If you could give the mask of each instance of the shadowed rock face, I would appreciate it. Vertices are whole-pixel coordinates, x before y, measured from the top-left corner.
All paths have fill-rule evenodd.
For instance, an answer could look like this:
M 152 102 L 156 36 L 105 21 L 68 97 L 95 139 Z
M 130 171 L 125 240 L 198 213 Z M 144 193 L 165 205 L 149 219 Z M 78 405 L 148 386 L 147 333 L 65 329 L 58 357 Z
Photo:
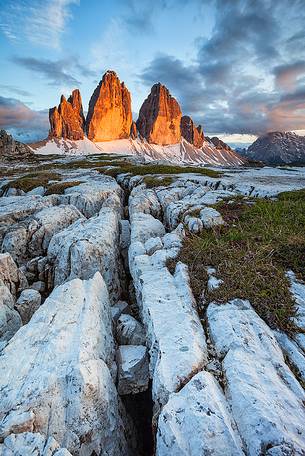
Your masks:
M 206 139 L 213 144 L 216 148 L 216 149 L 220 150 L 233 151 L 233 149 L 227 144 L 221 140 L 217 137 L 213 137 L 211 138 L 207 137 Z
M 94 92 L 90 100 L 88 113 L 86 123 L 86 130 L 88 138 L 93 141 L 108 141 L 127 138 L 130 136 L 132 122 L 131 101 L 131 97 L 129 92 L 122 81 L 122 84 L 114 71 L 107 71 Z
M 195 147 L 200 148 L 202 147 L 204 140 L 204 134 L 201 125 L 199 125 L 196 127 L 191 117 L 189 116 L 183 116 L 181 119 L 181 134 L 187 141 L 195 146 Z
M 180 107 L 176 99 L 171 96 L 167 88 L 159 83 L 153 86 L 149 95 L 142 105 L 137 122 L 137 127 L 138 131 L 142 137 L 146 138 L 148 142 L 156 144 L 165 145 L 174 144 L 179 142 L 181 138 L 180 125 L 181 116 L 182 116 Z
M 49 112 L 50 128 L 49 137 L 54 138 L 60 138 L 62 137 L 66 139 L 79 140 L 84 138 L 84 125 L 85 121 L 83 113 L 82 102 L 80 93 L 78 89 L 75 89 L 67 100 L 62 94 L 59 106 L 50 109 Z

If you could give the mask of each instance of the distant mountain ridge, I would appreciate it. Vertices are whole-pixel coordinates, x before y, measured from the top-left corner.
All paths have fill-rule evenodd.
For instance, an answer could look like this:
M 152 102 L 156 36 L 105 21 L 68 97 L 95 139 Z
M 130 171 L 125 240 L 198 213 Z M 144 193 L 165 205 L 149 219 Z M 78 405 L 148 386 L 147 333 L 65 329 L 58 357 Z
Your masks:
M 246 157 L 253 160 L 258 160 L 270 165 L 285 164 L 293 163 L 298 164 L 305 164 L 305 137 L 296 134 L 292 132 L 271 132 L 259 137 L 245 152 Z

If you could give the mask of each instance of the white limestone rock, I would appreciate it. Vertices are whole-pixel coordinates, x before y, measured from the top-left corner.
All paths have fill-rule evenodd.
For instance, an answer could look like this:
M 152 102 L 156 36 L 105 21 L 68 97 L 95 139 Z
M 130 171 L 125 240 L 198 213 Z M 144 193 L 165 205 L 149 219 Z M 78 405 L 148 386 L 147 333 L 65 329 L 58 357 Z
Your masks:
M 138 212 L 133 214 L 131 221 L 131 244 L 138 241 L 144 243 L 149 239 L 153 237 L 162 237 L 165 233 L 165 229 L 163 225 L 159 220 L 148 214 Z
M 4 198 L 0 198 L 0 224 L 2 223 L 8 226 L 25 219 L 26 217 L 43 208 L 55 205 L 58 203 L 58 199 L 57 195 L 50 196 L 46 197 L 26 195 L 27 196 L 21 196 Z
M 32 289 L 24 289 L 21 293 L 16 303 L 15 307 L 21 317 L 23 324 L 27 324 L 30 320 L 32 316 L 35 312 L 40 306 L 41 302 L 41 296 L 38 290 Z
M 88 455 L 92 453 L 116 456 L 129 454 L 125 437 L 120 404 L 110 371 L 113 365 L 115 355 L 109 298 L 106 285 L 100 274 L 96 273 L 93 278 L 85 281 L 75 279 L 54 289 L 52 293 L 42 306 L 37 310 L 28 324 L 22 327 L 2 352 L 0 359 L 0 438 L 4 439 L 11 434 L 23 432 L 39 432 L 48 438 L 53 436 L 60 446 L 67 449 L 75 456 Z
M 149 381 L 149 366 L 146 346 L 140 345 L 120 345 L 117 351 L 118 377 L 118 391 L 120 395 L 135 394 L 147 390 Z
M 16 297 L 17 292 L 27 287 L 28 285 L 27 281 L 24 275 L 18 268 L 16 264 L 9 253 L 0 254 L 0 278 L 3 282 L 8 288 L 14 297 Z
M 98 215 L 87 220 L 78 220 L 67 228 L 53 236 L 48 249 L 48 257 L 51 263 L 54 267 L 54 282 L 55 286 L 73 278 L 78 277 L 82 279 L 87 279 L 93 276 L 96 271 L 100 271 L 108 287 L 110 297 L 112 302 L 116 302 L 119 297 L 121 289 L 119 277 L 120 260 L 119 259 L 119 216 L 117 212 L 109 208 L 102 208 Z
M 35 195 L 44 196 L 45 192 L 45 188 L 42 186 L 38 186 L 40 187 L 36 187 L 30 191 L 27 192 L 27 195 Z
M 116 334 L 119 345 L 145 345 L 146 338 L 144 329 L 141 323 L 138 322 L 135 318 L 130 315 L 126 314 L 122 314 L 117 321 Z
M 271 330 L 256 313 L 248 302 L 236 299 L 224 305 L 210 304 L 207 310 L 208 323 L 211 337 L 218 355 L 222 360 L 223 370 L 226 380 L 227 393 L 234 417 L 241 437 L 247 448 L 246 453 L 253 456 L 268 450 L 267 454 L 288 454 L 303 455 L 305 451 L 305 414 L 304 405 L 305 395 L 304 391 L 286 364 L 281 350 Z
M 14 261 L 19 264 L 26 260 L 27 256 L 28 235 L 28 231 L 26 225 L 21 223 L 11 227 L 5 233 L 2 242 L 1 251 L 10 254 Z
M 52 437 L 47 438 L 43 435 L 39 433 L 23 432 L 24 433 L 11 434 L 4 439 L 4 442 L 0 446 L 0 456 L 31 456 L 29 455 L 38 456 L 72 456 L 70 452 L 64 448 L 60 448 L 56 440 Z
M 119 224 L 120 226 L 120 246 L 122 250 L 124 249 L 128 249 L 128 248 L 130 244 L 130 224 L 129 220 L 120 220 Z
M 153 189 L 145 189 L 141 187 L 139 188 L 135 187 L 131 192 L 129 199 L 129 214 L 131 219 L 135 213 L 139 212 L 149 214 L 156 218 L 160 216 L 161 211 L 161 207 L 156 193 Z
M 14 299 L 12 295 L 7 287 L 1 279 L 0 281 L 0 350 L 2 350 L 8 342 L 11 339 L 21 326 L 22 324 L 21 318 L 19 314 L 14 308 Z
M 196 456 L 200 455 L 231 456 L 240 456 L 244 455 L 240 438 L 236 430 L 236 425 L 232 417 L 224 395 L 214 377 L 209 372 L 199 372 L 177 393 L 173 393 L 162 410 L 158 420 L 156 456 Z
M 296 302 L 296 308 L 297 314 L 294 321 L 297 326 L 303 330 L 305 330 L 305 283 L 298 280 L 295 275 L 292 271 L 288 271 L 286 274 L 289 280 L 291 285 L 290 290 Z
M 189 231 L 196 234 L 201 232 L 203 228 L 203 224 L 200 218 L 188 215 L 184 218 L 184 221 L 187 225 Z
M 148 255 L 151 255 L 157 251 L 163 248 L 163 244 L 161 238 L 159 237 L 154 237 L 147 240 L 144 245 L 145 247 L 145 249 Z
M 154 403 L 165 404 L 170 394 L 176 391 L 207 363 L 207 351 L 204 333 L 197 312 L 194 308 L 194 300 L 188 283 L 183 280 L 183 274 L 176 279 L 171 275 L 167 268 L 153 263 L 153 257 L 163 251 L 158 251 L 151 257 L 144 255 L 137 255 L 131 244 L 129 260 L 131 274 L 133 278 L 137 299 L 147 336 L 147 344 L 150 356 L 150 373 L 153 380 L 152 391 Z
M 77 186 L 66 189 L 64 195 L 60 195 L 59 198 L 61 204 L 70 204 L 74 206 L 87 217 L 91 217 L 99 212 L 102 207 L 112 206 L 114 209 L 114 204 L 120 208 L 121 204 L 120 203 L 122 196 L 122 189 L 112 177 L 103 175 L 100 175 L 98 180 L 83 183 Z
M 118 301 L 116 304 L 111 307 L 112 319 L 114 322 L 115 324 L 119 318 L 122 314 L 129 314 L 130 311 L 128 303 L 124 301 Z
M 275 334 L 277 340 L 281 348 L 289 360 L 290 365 L 292 365 L 297 373 L 299 378 L 305 384 L 305 354 L 303 350 L 292 340 L 285 334 L 281 332 L 276 331 Z
M 204 207 L 200 212 L 200 218 L 202 221 L 205 228 L 207 229 L 211 228 L 215 226 L 223 225 L 224 221 L 220 213 L 215 209 L 211 207 Z
M 29 242 L 28 247 L 30 253 L 35 256 L 40 256 L 45 254 L 53 235 L 61 231 L 73 223 L 78 219 L 84 219 L 84 217 L 78 209 L 71 205 L 61 205 L 48 208 L 45 208 L 34 214 L 32 223 L 35 223 L 35 227 L 32 231 L 30 223 L 29 232 L 34 231 Z

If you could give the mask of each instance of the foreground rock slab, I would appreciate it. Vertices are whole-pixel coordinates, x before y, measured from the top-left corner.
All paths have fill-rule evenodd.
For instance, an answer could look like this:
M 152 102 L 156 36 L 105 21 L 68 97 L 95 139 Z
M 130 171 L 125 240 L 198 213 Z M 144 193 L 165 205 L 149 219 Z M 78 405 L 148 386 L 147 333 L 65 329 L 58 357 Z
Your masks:
M 76 279 L 56 288 L 42 306 L 37 310 L 28 324 L 22 327 L 1 354 L 0 361 L 1 376 L 0 381 L 0 440 L 12 434 L 34 431 L 55 439 L 61 447 L 65 448 L 75 456 L 95 453 L 115 456 L 129 454 L 125 436 L 125 426 L 121 414 L 121 407 L 111 373 L 115 354 L 112 333 L 110 304 L 106 286 L 100 274 L 96 273 L 92 279 L 85 281 Z
M 144 391 L 148 389 L 149 375 L 149 365 L 146 346 L 141 345 L 120 345 L 117 351 L 118 375 L 118 391 L 120 395 L 131 394 L 135 394 Z
M 30 455 L 41 456 L 72 456 L 70 452 L 64 448 L 60 448 L 58 444 L 54 438 L 50 437 L 46 440 L 45 436 L 39 433 L 25 432 L 18 434 L 12 434 L 5 438 L 3 444 L 0 444 L 0 456 L 26 456 Z
M 210 304 L 207 311 L 208 323 L 212 340 L 219 357 L 222 361 L 223 370 L 226 380 L 228 397 L 239 432 L 247 448 L 246 453 L 252 456 L 264 453 L 270 455 L 305 455 L 305 410 L 304 405 L 305 395 L 304 391 L 286 364 L 281 350 L 271 330 L 256 313 L 248 302 L 237 299 L 223 305 Z
M 159 417 L 158 423 L 156 456 L 196 456 L 200 455 L 231 456 L 239 456 L 244 455 L 240 438 L 236 430 L 236 425 L 231 415 L 224 395 L 213 376 L 207 372 L 200 372 L 193 377 L 190 382 L 177 393 L 173 393 L 164 407 Z

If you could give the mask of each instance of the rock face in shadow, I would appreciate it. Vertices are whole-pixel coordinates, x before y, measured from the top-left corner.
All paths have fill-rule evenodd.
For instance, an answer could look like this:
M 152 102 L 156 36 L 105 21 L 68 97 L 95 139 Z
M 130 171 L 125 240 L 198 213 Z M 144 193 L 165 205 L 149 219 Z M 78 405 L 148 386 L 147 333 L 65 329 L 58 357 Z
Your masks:
M 107 71 L 94 92 L 90 100 L 86 124 L 86 130 L 88 138 L 93 141 L 108 141 L 127 138 L 130 136 L 132 123 L 131 98 L 129 91 L 125 86 L 124 82 L 121 83 L 115 72 L 111 71 Z
M 59 106 L 51 108 L 49 111 L 50 128 L 49 137 L 54 138 L 63 138 L 73 140 L 79 140 L 84 138 L 84 131 L 85 119 L 83 114 L 83 110 L 81 96 L 79 90 L 75 89 L 67 100 L 62 94 Z
M 0 130 L 0 160 L 8 161 L 13 160 L 30 158 L 33 154 L 32 150 L 26 145 L 13 139 L 14 138 L 4 130 Z
M 162 145 L 177 144 L 181 138 L 180 125 L 181 115 L 182 117 L 180 106 L 174 97 L 172 97 L 168 90 L 164 85 L 158 83 L 153 86 L 149 95 L 142 105 L 137 122 L 137 128 L 140 135 L 150 143 Z
M 204 138 L 204 134 L 201 125 L 199 125 L 196 127 L 191 117 L 189 116 L 183 116 L 181 119 L 181 134 L 187 141 L 195 146 L 195 147 L 200 148 L 203 146 Z

